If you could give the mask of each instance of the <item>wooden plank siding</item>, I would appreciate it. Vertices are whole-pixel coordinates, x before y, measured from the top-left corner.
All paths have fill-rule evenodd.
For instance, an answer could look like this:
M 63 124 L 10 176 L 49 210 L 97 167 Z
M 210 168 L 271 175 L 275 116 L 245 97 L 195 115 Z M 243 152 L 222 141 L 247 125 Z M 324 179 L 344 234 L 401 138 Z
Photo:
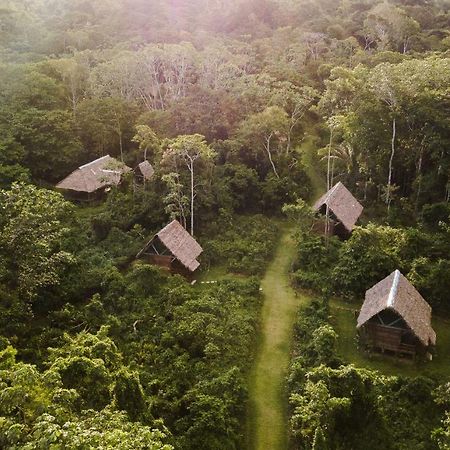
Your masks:
M 362 329 L 362 336 L 365 343 L 369 348 L 381 350 L 381 352 L 388 351 L 398 354 L 403 354 L 414 357 L 417 353 L 417 349 L 415 345 L 412 345 L 401 341 L 409 331 L 400 328 L 369 322 Z

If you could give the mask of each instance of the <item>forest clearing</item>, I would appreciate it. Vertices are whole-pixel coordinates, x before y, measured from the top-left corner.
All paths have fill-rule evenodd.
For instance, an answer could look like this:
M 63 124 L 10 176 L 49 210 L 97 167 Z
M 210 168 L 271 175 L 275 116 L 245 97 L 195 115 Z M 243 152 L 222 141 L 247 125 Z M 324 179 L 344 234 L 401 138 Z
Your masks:
M 449 112 L 450 72 L 450 3 L 444 0 L 5 0 L 0 7 L 0 448 L 7 450 L 129 450 L 450 450 L 450 147 Z

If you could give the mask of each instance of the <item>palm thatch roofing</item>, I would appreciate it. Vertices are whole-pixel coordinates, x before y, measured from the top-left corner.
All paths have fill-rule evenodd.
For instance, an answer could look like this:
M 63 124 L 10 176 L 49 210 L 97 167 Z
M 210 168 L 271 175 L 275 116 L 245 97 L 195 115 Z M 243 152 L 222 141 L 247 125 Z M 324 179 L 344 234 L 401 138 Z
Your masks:
M 138 164 L 138 166 L 140 171 L 142 175 L 145 180 L 150 180 L 154 174 L 154 169 L 152 165 L 146 160 Z
M 116 185 L 120 183 L 122 175 L 127 172 L 132 171 L 129 167 L 109 155 L 107 155 L 81 166 L 70 174 L 55 186 L 58 188 L 80 192 L 92 193 L 104 187 Z
M 362 306 L 357 322 L 357 328 L 361 327 L 373 317 L 385 309 L 389 309 L 400 315 L 417 338 L 426 346 L 436 344 L 436 334 L 431 325 L 431 315 L 432 309 L 410 282 L 397 269 L 394 272 L 368 290 L 366 291 L 364 304 Z
M 334 215 L 350 233 L 353 229 L 356 222 L 363 211 L 363 207 L 344 185 L 342 182 L 338 182 L 315 203 L 313 207 L 317 212 L 325 205 L 331 210 Z
M 198 243 L 177 220 L 173 220 L 156 234 L 137 255 L 138 258 L 147 248 L 151 246 L 156 236 L 161 242 L 180 263 L 191 272 L 194 272 L 200 265 L 196 258 L 204 251 Z

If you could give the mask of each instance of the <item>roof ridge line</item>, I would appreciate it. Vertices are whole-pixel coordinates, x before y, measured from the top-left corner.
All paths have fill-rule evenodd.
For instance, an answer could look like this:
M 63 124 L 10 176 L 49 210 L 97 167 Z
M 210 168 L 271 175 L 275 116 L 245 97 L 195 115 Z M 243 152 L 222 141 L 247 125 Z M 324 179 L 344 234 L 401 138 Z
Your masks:
M 339 183 L 343 184 L 340 181 L 333 186 L 333 187 L 328 190 L 327 194 L 326 201 L 330 200 L 333 194 L 334 194 L 338 187 Z
M 89 166 L 90 165 L 94 163 L 109 157 L 111 156 L 108 154 L 104 156 L 103 156 L 92 161 L 81 166 L 79 166 L 79 169 L 82 169 Z
M 387 303 L 387 307 L 392 307 L 396 296 L 398 291 L 398 287 L 400 279 L 400 272 L 397 268 L 394 273 L 394 278 L 389 294 Z

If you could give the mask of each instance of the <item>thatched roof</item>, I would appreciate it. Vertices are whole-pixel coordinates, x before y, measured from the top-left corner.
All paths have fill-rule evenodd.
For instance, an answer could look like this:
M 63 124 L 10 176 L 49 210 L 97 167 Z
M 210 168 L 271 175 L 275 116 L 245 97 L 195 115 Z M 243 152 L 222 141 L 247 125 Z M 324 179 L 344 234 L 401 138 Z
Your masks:
M 314 204 L 313 208 L 318 211 L 325 205 L 327 205 L 334 215 L 350 233 L 352 231 L 357 220 L 363 211 L 363 207 L 343 184 L 342 182 L 338 182 Z
M 122 174 L 131 171 L 129 167 L 109 155 L 107 155 L 81 166 L 56 185 L 57 188 L 82 192 L 92 193 L 106 186 L 118 185 L 121 180 Z
M 138 253 L 137 257 L 139 257 L 152 243 L 156 236 L 178 261 L 185 267 L 192 272 L 198 268 L 200 264 L 196 259 L 203 251 L 202 247 L 197 242 L 185 229 L 177 220 L 174 220 L 156 234 L 148 244 Z
M 375 315 L 386 309 L 391 309 L 401 316 L 411 330 L 425 346 L 434 345 L 436 341 L 436 335 L 431 326 L 431 307 L 409 281 L 397 270 L 365 292 L 365 302 L 362 306 L 357 322 L 357 329 L 362 326 Z
M 140 171 L 142 175 L 145 180 L 150 180 L 154 174 L 154 169 L 150 163 L 146 160 L 145 160 L 138 165 Z

